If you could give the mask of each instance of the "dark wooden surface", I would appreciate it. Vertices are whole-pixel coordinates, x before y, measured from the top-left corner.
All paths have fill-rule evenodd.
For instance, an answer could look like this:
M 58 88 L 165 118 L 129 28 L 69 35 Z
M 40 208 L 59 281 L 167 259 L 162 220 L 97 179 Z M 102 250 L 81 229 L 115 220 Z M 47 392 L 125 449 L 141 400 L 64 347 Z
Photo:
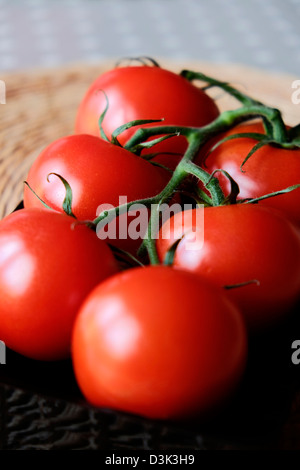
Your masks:
M 110 410 L 95 409 L 86 403 L 77 386 L 70 361 L 47 363 L 30 360 L 8 350 L 6 364 L 0 366 L 0 449 L 29 450 L 85 449 L 96 450 L 185 450 L 185 451 L 230 449 L 253 450 L 300 450 L 300 365 L 294 365 L 291 360 L 291 345 L 294 339 L 300 338 L 300 323 L 297 310 L 286 323 L 257 337 L 250 339 L 250 352 L 246 373 L 236 393 L 226 405 L 204 421 L 180 423 L 158 422 Z

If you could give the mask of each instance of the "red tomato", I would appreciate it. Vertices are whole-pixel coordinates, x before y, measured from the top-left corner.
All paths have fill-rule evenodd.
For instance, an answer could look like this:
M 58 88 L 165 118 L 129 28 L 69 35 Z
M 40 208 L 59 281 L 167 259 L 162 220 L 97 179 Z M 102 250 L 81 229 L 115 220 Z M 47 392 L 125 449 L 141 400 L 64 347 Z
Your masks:
M 179 268 L 188 270 L 206 277 L 220 286 L 231 286 L 256 280 L 260 283 L 251 283 L 242 287 L 236 287 L 228 290 L 229 297 L 237 303 L 244 315 L 249 328 L 256 330 L 272 324 L 276 322 L 290 311 L 300 297 L 300 236 L 294 225 L 279 212 L 272 208 L 248 204 L 213 207 L 204 209 L 204 243 L 193 246 L 192 241 L 203 220 L 196 220 L 196 210 L 185 211 L 183 220 L 183 213 L 178 213 L 162 227 L 157 243 L 157 247 L 160 258 L 163 259 L 167 251 L 176 239 L 181 239 L 182 233 L 188 235 L 180 240 L 175 253 L 174 266 Z
M 116 262 L 108 246 L 96 236 L 95 232 L 83 225 L 73 227 L 74 219 L 64 214 L 36 209 L 23 209 L 10 214 L 0 222 L 0 338 L 12 350 L 34 359 L 47 360 L 65 359 L 70 353 L 70 338 L 74 319 L 81 304 L 89 292 L 100 282 L 109 276 L 116 273 L 118 269 Z
M 76 320 L 72 340 L 72 355 L 75 374 L 79 385 L 86 399 L 95 406 L 112 408 L 156 419 L 174 419 L 188 417 L 207 412 L 218 405 L 234 390 L 244 370 L 247 353 L 247 337 L 243 319 L 239 311 L 228 299 L 222 290 L 208 281 L 190 273 L 163 266 L 149 266 L 144 268 L 134 268 L 115 276 L 93 290 L 84 303 Z
M 132 120 L 147 119 L 164 119 L 162 125 L 170 125 L 202 127 L 212 121 L 219 115 L 219 111 L 214 101 L 198 87 L 176 73 L 157 67 L 141 66 L 117 67 L 101 75 L 93 82 L 87 91 L 78 109 L 75 126 L 75 133 L 85 133 L 100 136 L 98 121 L 106 106 L 104 91 L 108 99 L 109 107 L 103 122 L 103 129 L 109 139 L 116 128 Z M 171 138 L 143 153 L 161 152 L 159 153 L 171 152 L 183 154 L 187 146 L 186 139 L 181 136 Z M 122 133 L 118 138 L 122 145 L 137 131 L 138 125 Z M 175 155 L 170 157 L 164 155 L 161 161 L 175 168 L 178 159 Z M 152 127 L 161 123 L 151 124 Z
M 119 206 L 119 196 L 126 197 L 128 202 L 156 195 L 162 190 L 168 178 L 152 165 L 141 158 L 122 148 L 106 142 L 98 137 L 87 135 L 71 135 L 57 140 L 52 143 L 37 157 L 28 174 L 27 181 L 42 200 L 55 210 L 62 211 L 62 206 L 65 195 L 65 189 L 60 179 L 54 175 L 50 176 L 50 183 L 47 179 L 47 175 L 54 172 L 64 177 L 71 186 L 73 194 L 72 212 L 80 220 L 95 220 L 98 206 L 108 204 L 114 207 Z M 24 208 L 44 206 L 26 185 L 24 191 Z M 135 251 L 141 242 L 127 238 L 118 242 L 114 240 L 109 241 L 129 251 Z
M 235 180 L 238 184 L 240 189 L 239 199 L 246 198 L 256 198 L 300 183 L 300 150 L 290 150 L 268 145 L 264 146 L 256 151 L 243 166 L 243 173 L 240 168 L 244 160 L 253 147 L 257 144 L 257 140 L 249 138 L 237 138 L 223 143 L 212 152 L 205 161 L 205 168 L 210 172 L 216 169 L 222 169 L 227 171 Z M 266 199 L 260 202 L 260 204 L 275 207 L 282 210 L 295 222 L 300 225 L 300 188 L 289 193 Z M 225 135 L 231 135 L 239 133 L 264 133 L 263 127 L 261 123 L 251 123 L 238 126 Z M 228 179 L 220 173 L 216 175 L 220 181 L 225 193 L 228 194 L 230 190 L 230 184 Z M 201 163 L 200 159 L 197 164 Z

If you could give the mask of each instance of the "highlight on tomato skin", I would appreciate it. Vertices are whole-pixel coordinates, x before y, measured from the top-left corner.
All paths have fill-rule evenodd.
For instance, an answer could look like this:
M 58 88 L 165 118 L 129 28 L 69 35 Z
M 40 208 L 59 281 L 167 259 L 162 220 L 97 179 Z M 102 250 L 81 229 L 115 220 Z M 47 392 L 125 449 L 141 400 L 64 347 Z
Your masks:
M 115 409 L 154 419 L 179 420 L 203 415 L 221 406 L 236 389 L 244 373 L 248 354 L 247 333 L 242 315 L 235 305 L 230 302 L 223 290 L 208 281 L 188 272 L 165 266 L 150 266 L 134 269 L 115 275 L 94 289 L 82 305 L 74 326 L 72 340 L 72 362 L 77 382 L 85 398 L 94 406 Z
M 130 121 L 144 119 L 163 119 L 163 125 L 171 125 L 197 127 L 201 127 L 213 121 L 220 113 L 216 102 L 200 88 L 196 86 L 178 74 L 160 67 L 140 66 L 122 66 L 108 71 L 99 76 L 90 86 L 86 92 L 78 108 L 75 123 L 75 133 L 85 133 L 100 136 L 98 119 L 105 109 L 108 101 L 108 108 L 102 123 L 103 131 L 110 140 L 113 131 L 120 126 Z M 172 156 L 168 157 L 169 152 L 174 153 L 173 158 L 177 161 L 176 154 L 183 155 L 187 145 L 184 136 L 177 136 L 155 145 L 152 149 L 144 150 L 143 154 L 157 152 L 164 155 L 158 161 L 172 165 Z M 123 146 L 140 126 L 135 126 L 119 135 L 118 139 Z M 144 125 L 143 127 L 155 126 L 162 123 Z
M 191 235 L 203 227 L 197 227 L 196 209 L 185 212 L 184 225 L 182 214 L 178 213 L 165 223 L 157 240 L 157 248 L 160 260 L 163 260 L 167 251 L 178 238 L 182 238 L 177 246 L 173 263 L 174 268 L 184 269 L 207 278 L 221 287 L 228 288 L 227 294 L 239 307 L 245 317 L 249 331 L 254 332 L 267 329 L 288 317 L 300 298 L 300 232 L 279 210 L 258 204 L 235 204 L 204 209 L 204 243 L 200 250 L 196 244 L 194 250 Z M 189 237 L 182 236 L 189 232 Z
M 59 174 L 68 182 L 72 190 L 72 211 L 78 220 L 95 220 L 98 208 L 105 203 L 117 207 L 119 203 L 120 196 L 126 197 L 128 202 L 154 196 L 162 190 L 167 183 L 169 177 L 158 168 L 136 155 L 116 145 L 111 144 L 93 135 L 80 134 L 66 136 L 58 139 L 49 144 L 39 155 L 33 163 L 28 173 L 26 181 L 35 192 L 48 206 L 57 211 L 63 212 L 63 203 L 65 196 L 65 189 L 60 179 L 53 175 L 47 176 L 52 173 Z M 135 254 L 142 240 L 133 240 L 128 238 L 124 240 L 118 239 L 111 242 L 119 247 Z M 24 191 L 24 208 L 38 207 L 44 207 L 37 197 L 26 185 Z
M 52 211 L 33 208 L 15 211 L 0 221 L 0 337 L 10 349 L 30 359 L 52 361 L 70 358 L 70 340 L 74 319 L 81 304 L 90 291 L 99 283 L 119 270 L 117 263 L 110 249 L 91 229 L 84 225 L 78 225 L 72 217 Z

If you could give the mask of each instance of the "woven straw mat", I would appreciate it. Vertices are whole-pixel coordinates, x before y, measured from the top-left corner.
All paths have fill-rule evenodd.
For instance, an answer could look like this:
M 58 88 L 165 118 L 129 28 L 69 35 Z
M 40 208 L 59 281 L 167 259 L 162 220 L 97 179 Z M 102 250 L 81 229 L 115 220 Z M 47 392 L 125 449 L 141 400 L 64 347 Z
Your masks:
M 23 187 L 29 168 L 42 149 L 56 139 L 74 132 L 74 124 L 76 112 L 78 105 L 88 87 L 97 76 L 114 66 L 115 62 L 111 61 L 96 65 L 76 64 L 52 69 L 32 70 L 0 75 L 0 79 L 5 81 L 6 87 L 6 104 L 0 104 L 0 147 L 1 151 L 0 168 L 0 218 L 13 211 L 22 199 Z M 287 124 L 294 125 L 300 121 L 300 105 L 294 104 L 291 99 L 293 91 L 291 83 L 298 78 L 285 75 L 276 75 L 238 65 L 216 65 L 191 62 L 177 63 L 171 63 L 163 59 L 159 64 L 176 72 L 186 68 L 208 74 L 224 81 L 228 81 L 234 86 L 269 105 L 280 109 Z M 221 110 L 236 108 L 238 104 L 219 90 L 215 89 L 208 92 L 215 98 Z

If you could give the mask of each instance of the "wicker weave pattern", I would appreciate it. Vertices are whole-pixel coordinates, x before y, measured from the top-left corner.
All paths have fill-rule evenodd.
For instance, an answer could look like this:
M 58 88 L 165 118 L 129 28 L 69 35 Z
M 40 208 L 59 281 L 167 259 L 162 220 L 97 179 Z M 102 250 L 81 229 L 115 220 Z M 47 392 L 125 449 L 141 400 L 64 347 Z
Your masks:
M 92 81 L 102 72 L 114 66 L 113 62 L 95 65 L 78 64 L 58 69 L 38 70 L 22 72 L 0 77 L 6 82 L 6 104 L 0 106 L 0 209 L 0 218 L 11 212 L 22 199 L 23 183 L 32 162 L 43 148 L 53 140 L 73 132 L 74 121 L 77 107 L 85 91 Z M 161 65 L 179 72 L 182 68 L 188 68 L 210 74 L 222 80 L 229 80 L 236 86 L 269 104 L 282 110 L 289 124 L 296 124 L 299 120 L 299 106 L 292 103 L 291 98 L 292 90 L 291 85 L 294 78 L 289 76 L 272 76 L 260 71 L 237 66 L 228 67 L 196 63 L 188 63 L 176 64 L 161 60 Z M 218 98 L 218 103 L 221 109 L 227 109 L 237 104 L 216 89 L 211 93 Z

